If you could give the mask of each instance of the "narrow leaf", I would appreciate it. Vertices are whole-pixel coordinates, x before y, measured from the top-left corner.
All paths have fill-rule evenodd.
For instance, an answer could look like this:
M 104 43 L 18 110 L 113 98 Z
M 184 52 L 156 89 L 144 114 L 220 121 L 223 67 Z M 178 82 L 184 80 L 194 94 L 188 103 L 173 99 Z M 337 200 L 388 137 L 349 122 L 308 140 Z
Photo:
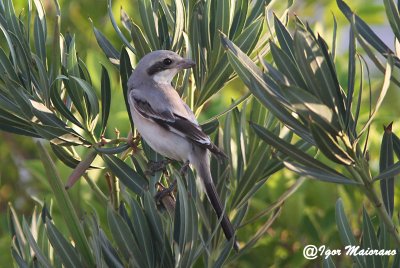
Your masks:
M 54 249 L 54 251 L 60 258 L 63 264 L 67 267 L 76 267 L 78 268 L 84 266 L 80 261 L 79 255 L 77 253 L 74 247 L 70 243 L 70 242 L 66 240 L 60 231 L 49 221 L 47 221 L 46 224 L 47 235 L 51 244 Z
M 372 249 L 379 249 L 378 239 L 377 239 L 373 225 L 369 216 L 367 212 L 363 206 L 363 221 L 362 228 L 363 232 L 362 245 L 365 250 Z M 378 268 L 382 267 L 382 262 L 381 258 L 382 257 L 377 254 L 372 254 L 374 255 L 366 255 L 365 258 L 366 263 L 368 263 L 368 267 L 374 268 Z
M 384 98 L 385 97 L 390 85 L 391 75 L 392 77 L 393 58 L 388 56 L 388 60 L 385 73 L 384 80 L 381 91 L 380 91 L 378 99 L 375 105 L 375 107 L 368 120 L 365 124 L 362 129 L 359 133 L 359 137 L 361 136 L 364 131 L 368 129 L 369 126 L 374 118 L 382 103 Z
M 110 61 L 112 63 L 116 65 L 119 65 L 119 54 L 117 50 L 113 46 L 110 42 L 97 28 L 93 26 L 93 30 L 98 44 L 103 51 L 106 56 Z
M 81 224 L 70 199 L 66 191 L 65 191 L 63 183 L 56 168 L 47 151 L 42 144 L 38 142 L 38 147 L 40 152 L 40 156 L 46 172 L 49 183 L 55 196 L 56 201 L 63 216 L 66 224 L 74 241 L 77 248 L 82 255 L 83 259 L 86 264 L 90 266 L 94 266 L 94 260 L 86 237 L 83 230 L 83 226 Z
M 107 69 L 103 66 L 102 65 L 101 84 L 101 105 L 102 103 L 101 112 L 102 118 L 101 129 L 101 133 L 105 134 L 104 133 L 107 123 L 110 111 L 111 99 L 111 91 L 110 80 L 109 75 Z
M 141 261 L 141 256 L 134 254 L 139 252 L 138 248 L 139 248 L 137 243 L 135 239 L 129 229 L 127 224 L 119 214 L 115 212 L 111 205 L 107 205 L 107 218 L 109 226 L 111 233 L 117 244 L 119 249 L 127 262 L 132 262 L 135 267 L 144 267 Z
M 255 124 L 251 124 L 256 133 L 266 142 L 294 160 L 304 165 L 325 171 L 327 174 L 340 175 L 340 174 L 331 168 L 302 151 L 297 148 L 293 145 L 283 140 L 272 133 L 268 130 L 260 126 Z
M 342 184 L 358 184 L 358 183 L 347 178 L 341 175 L 327 173 L 326 171 L 320 169 L 307 166 L 298 164 L 299 163 L 284 161 L 283 163 L 285 167 L 294 172 L 302 176 L 305 176 L 313 178 L 319 180 L 327 182 Z
M 336 222 L 341 240 L 343 244 L 343 245 L 348 246 L 348 245 L 353 246 L 357 246 L 357 243 L 355 238 L 351 230 L 350 225 L 344 211 L 343 204 L 342 200 L 339 198 L 336 203 L 336 212 L 335 214 Z M 352 258 L 357 264 L 360 267 L 366 267 L 365 264 L 365 260 L 364 256 L 360 255 L 353 255 Z
M 148 182 L 124 162 L 120 159 L 113 155 L 102 154 L 102 156 L 108 168 L 120 179 L 122 183 L 135 193 L 140 196 L 142 195 L 144 190 L 148 187 Z
M 384 127 L 384 132 L 381 145 L 380 154 L 379 168 L 381 172 L 394 165 L 394 160 L 393 144 L 392 135 L 392 124 L 390 124 L 386 127 Z M 391 218 L 393 214 L 394 204 L 394 177 L 389 177 L 384 180 L 380 180 L 380 185 L 382 198 L 386 209 Z

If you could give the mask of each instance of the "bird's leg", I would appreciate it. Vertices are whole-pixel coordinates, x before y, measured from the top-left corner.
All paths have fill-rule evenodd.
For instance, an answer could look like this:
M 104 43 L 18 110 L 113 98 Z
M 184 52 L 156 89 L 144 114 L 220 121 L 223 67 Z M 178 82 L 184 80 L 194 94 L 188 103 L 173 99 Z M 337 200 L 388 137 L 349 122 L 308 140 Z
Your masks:
M 165 174 L 168 175 L 168 173 L 166 167 L 167 165 L 171 163 L 171 160 L 167 159 L 163 159 L 165 160 L 157 161 L 157 162 L 150 160 L 148 163 L 148 168 L 145 172 L 146 175 L 154 176 L 155 172 L 161 171 Z
M 181 177 L 185 177 L 186 173 L 187 174 L 190 163 L 188 159 L 181 168 L 180 171 L 180 173 Z

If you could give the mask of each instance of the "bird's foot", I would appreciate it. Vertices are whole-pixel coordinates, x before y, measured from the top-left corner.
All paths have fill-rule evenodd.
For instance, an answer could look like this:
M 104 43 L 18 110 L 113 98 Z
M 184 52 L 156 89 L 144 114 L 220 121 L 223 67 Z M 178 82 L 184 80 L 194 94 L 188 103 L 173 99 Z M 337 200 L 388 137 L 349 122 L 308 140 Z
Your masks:
M 129 145 L 133 150 L 135 153 L 138 149 L 138 146 L 141 139 L 141 138 L 140 134 L 137 134 L 134 138 L 132 132 L 132 131 L 130 131 L 127 138 L 127 142 Z
M 175 179 L 170 185 L 167 189 L 162 183 L 158 182 L 156 183 L 157 189 L 157 193 L 155 196 L 157 207 L 162 207 L 166 209 L 168 211 L 172 213 L 174 211 L 176 202 L 175 199 L 174 194 L 173 194 L 176 189 L 176 185 L 177 181 Z
M 181 166 L 180 173 L 181 177 L 185 177 L 186 173 L 187 174 L 190 163 L 189 161 L 190 160 L 186 161 L 182 167 Z
M 171 161 L 167 159 L 165 160 L 157 161 L 157 162 L 150 160 L 148 164 L 148 168 L 145 172 L 146 175 L 154 176 L 156 171 L 157 172 L 162 171 L 163 173 L 167 175 L 168 173 L 166 167 Z

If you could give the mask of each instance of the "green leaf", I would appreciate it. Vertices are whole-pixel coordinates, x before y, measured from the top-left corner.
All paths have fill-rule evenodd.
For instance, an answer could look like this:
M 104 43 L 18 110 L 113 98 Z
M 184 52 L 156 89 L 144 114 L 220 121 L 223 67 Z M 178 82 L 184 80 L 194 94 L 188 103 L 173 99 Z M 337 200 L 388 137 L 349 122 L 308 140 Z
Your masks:
M 400 159 L 400 140 L 396 134 L 392 133 L 393 147 L 395 153 L 398 159 Z
M 29 245 L 26 239 L 16 213 L 12 205 L 10 203 L 8 204 L 9 210 L 9 228 L 10 226 L 14 247 L 15 245 L 15 249 L 21 257 L 23 259 L 29 259 L 30 255 L 30 252 Z
M 328 258 L 324 258 L 323 261 L 322 265 L 324 265 L 321 267 L 326 268 L 336 268 L 336 267 L 330 255 Z
M 154 13 L 151 0 L 144 0 L 138 2 L 140 15 L 144 30 L 144 31 L 147 35 L 152 50 L 157 50 L 160 46 L 157 34 L 158 31 L 154 20 Z
M 363 82 L 364 71 L 362 62 L 360 57 L 359 56 L 360 68 L 360 80 L 359 85 L 358 98 L 355 112 L 353 122 L 351 126 L 351 133 L 353 133 L 352 135 L 356 136 L 356 130 L 358 122 L 361 109 L 362 100 L 362 96 L 364 81 Z M 370 82 L 370 79 L 369 70 L 367 66 L 367 74 L 369 82 Z M 369 83 L 370 88 L 371 87 L 371 83 Z M 351 120 L 348 121 L 351 122 Z M 349 112 L 351 111 L 346 111 Z
M 65 189 L 58 172 L 46 149 L 44 147 L 40 142 L 37 142 L 40 153 L 40 156 L 46 172 L 48 181 L 51 187 L 53 192 L 60 211 L 63 211 L 62 215 L 67 226 L 78 250 L 82 254 L 82 259 L 85 263 L 85 265 L 94 266 L 94 260 L 86 237 L 84 233 L 83 227 L 81 224 L 70 199 Z
M 29 268 L 29 266 L 28 265 L 18 253 L 12 245 L 11 250 L 11 252 L 14 259 L 14 260 L 18 266 L 20 268 Z
M 273 42 L 270 42 L 271 52 L 272 55 L 275 63 L 279 71 L 283 73 L 290 81 L 296 85 L 301 88 L 306 88 L 306 85 L 302 76 L 298 69 L 298 68 L 295 63 L 283 50 L 278 48 Z
M 134 231 L 135 236 L 139 244 L 141 251 L 143 261 L 146 263 L 146 267 L 154 267 L 155 265 L 154 247 L 151 239 L 149 239 L 151 236 L 151 231 L 149 227 L 149 224 L 144 213 L 142 209 L 136 201 L 130 198 L 130 204 L 132 213 L 133 225 L 135 226 Z
M 216 115 L 202 122 L 202 125 L 205 125 L 212 122 L 217 120 L 221 117 L 227 114 L 231 111 L 236 108 L 242 103 L 249 99 L 251 95 L 251 92 L 248 92 L 238 99 L 233 102 L 230 106 L 223 111 Z
M 313 178 L 319 180 L 327 182 L 342 184 L 359 184 L 358 182 L 350 180 L 342 175 L 336 174 L 327 173 L 327 172 L 321 169 L 311 167 L 303 165 L 298 164 L 298 163 L 286 161 L 283 161 L 284 166 L 290 170 L 302 176 L 305 176 Z
M 346 114 L 345 121 L 346 129 L 349 129 L 350 125 L 352 107 L 354 90 L 355 79 L 356 71 L 356 57 L 355 59 L 356 51 L 356 45 L 354 32 L 352 27 L 350 27 L 349 36 L 349 50 L 348 71 L 348 83 L 347 87 L 348 89 L 347 93 L 346 106 Z
M 2 76 L 6 73 L 9 75 L 12 80 L 17 81 L 19 80 L 14 68 L 11 63 L 4 51 L 0 46 L 0 72 Z M 1 24 L 0 26 L 1 28 Z
M 128 263 L 132 263 L 136 267 L 144 267 L 140 253 L 139 247 L 129 228 L 127 224 L 119 214 L 115 212 L 111 205 L 107 205 L 107 218 L 110 230 L 115 241 L 118 246 L 118 248 Z
M 119 28 L 115 19 L 112 12 L 112 0 L 108 0 L 107 3 L 108 14 L 111 21 L 113 27 L 115 31 L 119 37 L 122 41 L 124 45 L 125 46 L 129 48 L 134 54 L 136 54 L 136 50 L 132 46 L 128 40 L 126 38 Z
M 139 60 L 140 59 L 147 54 L 151 52 L 151 49 L 145 36 L 139 27 L 139 26 L 132 22 L 131 35 L 132 41 L 136 49 L 136 53 Z
M 94 147 L 95 150 L 100 153 L 109 154 L 117 154 L 123 152 L 131 147 L 130 146 L 128 143 L 124 143 L 114 147 L 107 148 L 101 147 Z
M 179 252 L 181 253 L 182 259 L 179 260 L 179 265 L 182 267 L 188 267 L 192 266 L 193 262 L 193 258 L 195 254 L 195 243 L 197 242 L 198 232 L 198 221 L 196 208 L 193 200 L 187 191 L 181 178 L 179 176 L 177 180 L 179 194 L 177 199 L 175 216 L 174 237 L 175 237 L 179 247 Z
M 125 48 L 122 48 L 120 58 L 120 70 L 121 84 L 122 86 L 125 103 L 131 125 L 132 130 L 134 125 L 133 123 L 132 116 L 130 112 L 130 108 L 127 93 L 128 95 L 128 87 L 127 83 L 130 76 L 132 72 L 132 68 L 129 55 L 128 54 Z
M 365 40 L 367 42 L 373 47 L 381 54 L 386 57 L 386 56 L 394 54 L 392 50 L 387 46 L 385 44 L 372 30 L 360 17 L 353 13 L 349 7 L 345 2 L 341 0 L 336 0 L 337 4 L 339 8 L 349 21 L 350 22 L 354 21 L 354 26 L 356 27 L 357 31 Z
M 122 268 L 124 267 L 116 251 L 112 246 L 110 242 L 107 238 L 103 231 L 100 228 L 99 233 L 99 237 L 104 258 L 105 261 L 109 267 Z
M 71 79 L 76 81 L 80 86 L 84 92 L 87 97 L 88 102 L 87 105 L 87 111 L 90 111 L 89 115 L 90 115 L 92 120 L 94 120 L 96 116 L 97 116 L 99 112 L 99 108 L 98 99 L 96 95 L 95 91 L 91 85 L 86 81 L 80 78 L 74 76 L 70 76 Z
M 246 19 L 249 2 L 245 0 L 238 0 L 240 1 L 236 1 L 235 8 L 235 15 L 234 15 L 230 29 L 229 37 L 230 39 L 234 39 L 236 37 L 242 32 Z
M 388 56 L 388 60 L 385 73 L 384 80 L 381 91 L 380 90 L 379 96 L 375 105 L 375 107 L 370 116 L 368 120 L 364 125 L 362 129 L 359 133 L 359 138 L 365 130 L 367 130 L 375 116 L 381 105 L 383 101 L 384 97 L 385 97 L 390 85 L 390 79 L 392 75 L 393 62 L 393 58 Z
M 102 154 L 102 156 L 108 168 L 120 179 L 122 183 L 132 191 L 140 196 L 144 193 L 143 192 L 148 186 L 148 182 L 124 162 L 120 159 L 113 155 Z
M 53 86 L 50 91 L 50 98 L 53 104 L 59 113 L 74 124 L 83 129 L 83 127 L 82 125 L 69 109 L 68 109 L 64 103 L 64 101 L 62 100 L 55 84 L 53 84 Z
M 357 243 L 355 238 L 351 230 L 350 225 L 344 211 L 342 199 L 339 198 L 336 203 L 336 212 L 335 214 L 336 222 L 341 240 L 343 245 L 347 246 L 349 245 L 353 246 L 357 246 Z M 364 256 L 360 255 L 352 255 L 352 258 L 356 264 L 360 267 L 366 267 L 365 264 L 365 260 Z
M 327 131 L 332 135 L 336 135 L 340 132 L 340 127 L 338 119 L 336 114 L 328 106 L 324 104 L 313 95 L 307 91 L 301 88 L 294 86 L 283 86 L 282 92 L 285 97 L 290 104 L 293 111 L 302 116 L 305 121 L 313 120 L 323 127 Z
M 3 33 L 4 36 L 7 42 L 8 47 L 10 51 L 11 57 L 13 60 L 14 67 L 16 68 L 17 65 L 16 60 L 16 52 L 14 47 L 13 42 L 7 29 L 6 30 L 6 26 L 4 24 L 0 23 L 0 29 Z
M 220 41 L 219 32 L 221 32 L 225 34 L 229 34 L 230 18 L 230 4 L 231 4 L 229 0 L 219 0 L 221 1 L 216 1 L 215 5 L 214 16 L 212 21 L 214 22 L 210 27 L 210 33 L 213 34 L 212 41 L 212 48 L 209 60 L 210 60 L 212 66 L 214 66 L 216 62 L 220 59 L 223 52 L 223 47 Z
M 264 76 L 255 64 L 251 60 L 248 56 L 244 54 L 241 50 L 225 37 L 221 37 L 223 38 L 224 45 L 227 49 L 229 62 L 233 68 L 246 85 L 257 99 L 265 106 L 279 119 L 298 135 L 309 142 L 314 143 L 313 139 L 306 128 L 283 107 L 283 103 L 288 103 L 279 92 L 277 86 L 271 79 L 267 80 L 268 77 Z
M 34 129 L 41 137 L 46 139 L 50 141 L 52 143 L 58 145 L 89 145 L 89 142 L 88 142 L 78 135 L 76 133 L 62 129 L 58 127 L 54 127 L 49 125 L 33 124 L 32 125 Z
M 362 241 L 362 246 L 365 250 L 370 249 L 380 249 L 373 225 L 370 218 L 365 209 L 365 207 L 363 207 L 363 217 L 362 232 L 363 236 Z M 368 263 L 368 267 L 374 268 L 378 268 L 383 267 L 381 257 L 377 254 L 373 254 L 375 255 L 366 255 L 365 258 L 366 263 Z
M 255 131 L 263 140 L 283 153 L 299 163 L 304 165 L 310 167 L 322 170 L 328 174 L 341 175 L 331 168 L 302 151 L 297 148 L 293 145 L 283 140 L 272 133 L 268 130 L 260 126 L 255 124 L 251 124 L 251 125 Z
M 26 218 L 23 218 L 22 227 L 23 227 L 23 231 L 31 248 L 35 254 L 35 256 L 43 267 L 50 268 L 53 266 L 50 263 L 50 262 L 46 256 L 44 256 L 41 250 L 35 240 L 25 219 Z
M 34 26 L 34 30 L 35 44 L 36 52 L 43 64 L 46 64 L 46 41 L 45 32 L 42 31 L 44 30 L 43 28 L 39 16 L 37 16 L 35 17 Z
M 390 167 L 393 167 L 394 163 L 393 141 L 392 138 L 392 124 L 389 124 L 389 126 L 385 127 L 380 150 L 380 157 L 379 166 L 380 172 L 382 172 Z M 380 187 L 382 197 L 386 210 L 391 218 L 394 210 L 394 176 L 383 180 L 380 180 Z
M 62 43 L 60 35 L 60 25 L 61 21 L 60 16 L 60 11 L 58 3 L 58 1 L 55 1 L 56 9 L 56 14 L 53 19 L 54 27 L 54 29 L 52 38 L 53 38 L 51 50 L 52 50 L 51 56 L 53 60 L 52 61 L 50 67 L 50 80 L 51 82 L 55 82 L 57 76 L 60 75 L 61 71 L 61 52 L 60 43 Z M 56 88 L 60 88 L 60 82 L 56 82 L 57 83 Z
M 395 36 L 396 36 L 397 40 L 400 40 L 400 18 L 398 9 L 396 5 L 393 0 L 384 0 L 383 2 L 384 4 L 386 13 L 391 27 Z
M 322 50 L 312 36 L 313 33 L 308 33 L 300 31 L 296 31 L 294 37 L 294 46 L 296 61 L 302 67 L 299 69 L 303 76 L 310 92 L 339 115 L 342 110 L 341 106 L 343 101 L 340 94 L 340 90 L 335 82 L 336 77 L 333 76 L 329 67 L 327 59 Z
M 119 52 L 113 46 L 110 42 L 97 28 L 93 26 L 93 31 L 94 33 L 98 44 L 103 51 L 106 56 L 110 61 L 112 63 L 115 65 L 119 65 Z
M 248 17 L 247 16 L 246 25 L 247 25 L 260 17 L 263 13 L 265 8 L 271 1 L 272 0 L 255 0 L 253 5 L 253 2 L 252 4 L 252 8 Z
M 101 103 L 102 105 L 101 110 L 102 120 L 101 129 L 101 133 L 105 134 L 104 133 L 107 123 L 110 111 L 111 99 L 111 91 L 110 80 L 109 75 L 107 69 L 103 66 L 102 65 L 101 86 Z
M 44 33 L 44 39 L 46 39 L 47 29 L 46 18 L 45 14 L 45 10 L 41 1 L 42 0 L 34 0 L 34 3 L 36 8 L 37 14 L 36 13 L 37 17 L 38 18 L 42 28 L 42 32 Z
M 49 221 L 47 221 L 46 224 L 47 235 L 51 244 L 54 249 L 54 251 L 60 258 L 63 264 L 67 267 L 76 267 L 78 268 L 84 266 L 80 261 L 79 255 L 77 253 L 74 247 L 70 243 L 70 242 L 66 240 L 60 231 Z
M 39 57 L 32 53 L 32 57 L 36 65 L 37 71 L 37 72 L 38 73 L 34 72 L 33 73 L 36 86 L 37 87 L 41 89 L 38 91 L 41 96 L 43 100 L 43 103 L 49 107 L 50 105 L 50 86 L 48 78 L 48 75 L 44 64 L 40 59 Z M 37 80 L 36 75 L 40 76 Z
M 379 248 L 387 250 L 389 250 L 391 249 L 390 245 L 391 235 L 387 230 L 386 224 L 383 221 L 379 216 L 379 227 L 378 234 L 379 244 Z M 388 265 L 389 260 L 389 256 L 381 256 L 383 267 L 387 267 Z
M 286 28 L 274 13 L 274 25 L 277 38 L 281 48 L 289 58 L 292 62 L 293 61 L 295 60 L 294 51 L 293 39 L 290 34 Z
M 199 106 L 205 102 L 209 98 L 214 94 L 227 82 L 229 78 L 232 74 L 232 67 L 228 63 L 228 58 L 224 55 L 214 66 L 213 71 L 210 73 L 201 89 L 201 93 L 197 101 L 196 106 Z M 263 21 L 264 20 L 260 19 L 253 22 L 253 23 L 243 30 L 243 32 L 234 40 L 237 45 L 244 53 L 249 54 L 253 49 L 258 39 L 262 29 Z M 221 35 L 223 39 L 227 38 L 223 35 Z M 225 48 L 226 48 L 226 44 L 223 44 Z
M 182 37 L 182 34 L 184 30 L 185 22 L 185 6 L 183 1 L 181 0 L 174 0 L 175 9 L 174 28 L 173 36 L 172 41 L 172 48 L 176 50 L 178 47 L 178 43 Z
M 337 40 L 337 21 L 335 16 L 332 12 L 333 20 L 333 28 L 332 45 L 332 60 L 335 61 L 336 52 Z
M 76 158 L 73 154 L 64 147 L 55 145 L 54 144 L 50 144 L 52 149 L 54 153 L 57 157 L 60 160 L 66 165 L 71 168 L 75 168 L 80 162 L 81 159 Z
M 0 109 L 0 128 L 1 130 L 20 135 L 22 135 L 39 138 L 41 137 L 35 130 L 34 128 L 30 126 L 30 122 L 27 121 L 19 118 L 8 112 L 2 109 Z
M 157 241 L 156 245 L 161 244 L 163 243 L 164 239 L 164 232 L 162 222 L 157 210 L 156 205 L 154 201 L 154 197 L 152 195 L 149 191 L 145 191 L 144 193 L 143 202 L 144 209 L 146 213 L 146 215 L 151 226 L 152 234 L 153 234 Z
M 171 49 L 171 39 L 168 28 L 168 23 L 165 15 L 163 11 L 163 9 L 158 9 L 157 17 L 158 19 L 158 37 L 160 45 L 160 49 L 172 50 Z
M 354 159 L 345 151 L 352 148 L 347 148 L 343 149 L 338 142 L 336 136 L 331 135 L 321 127 L 317 124 L 310 122 L 310 129 L 317 145 L 319 150 L 328 158 L 336 163 L 349 166 L 354 164 Z
M 208 135 L 211 135 L 219 126 L 219 122 L 218 120 L 215 120 L 211 121 L 207 123 L 201 125 L 201 129 Z

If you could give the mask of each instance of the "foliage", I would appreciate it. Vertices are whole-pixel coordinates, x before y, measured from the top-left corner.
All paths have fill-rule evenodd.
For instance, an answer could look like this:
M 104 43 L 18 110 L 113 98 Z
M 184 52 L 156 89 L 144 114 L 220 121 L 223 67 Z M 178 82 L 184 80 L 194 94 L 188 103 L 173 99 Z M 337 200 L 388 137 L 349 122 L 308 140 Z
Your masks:
M 12 1 L 8 0 L 0 5 L 1 28 L 7 42 L 7 51 L 1 50 L 1 117 L 0 126 L 2 130 L 21 135 L 49 140 L 53 154 L 66 165 L 74 169 L 64 187 L 60 176 L 46 148 L 38 142 L 40 153 L 47 179 L 69 235 L 65 235 L 60 228 L 61 223 L 53 221 L 45 203 L 42 203 L 41 218 L 35 211 L 30 227 L 24 218 L 21 224 L 10 206 L 10 223 L 13 240 L 12 255 L 19 266 L 39 264 L 43 266 L 137 266 L 141 267 L 170 266 L 188 267 L 200 261 L 209 266 L 218 266 L 236 259 L 251 249 L 267 230 L 279 214 L 281 206 L 302 182 L 296 183 L 275 203 L 253 218 L 246 217 L 250 200 L 270 176 L 283 167 L 279 161 L 270 159 L 271 148 L 260 145 L 261 141 L 246 123 L 247 113 L 257 123 L 277 133 L 280 128 L 273 116 L 248 95 L 234 102 L 224 111 L 202 126 L 209 135 L 215 132 L 215 143 L 223 146 L 230 159 L 230 163 L 219 163 L 213 159 L 212 172 L 220 194 L 227 202 L 227 211 L 235 211 L 231 215 L 234 225 L 240 228 L 267 215 L 271 216 L 249 240 L 242 242 L 241 250 L 237 255 L 230 254 L 233 242 L 224 240 L 217 220 L 207 202 L 196 189 L 194 174 L 190 172 L 185 181 L 180 177 L 176 163 L 168 167 L 168 177 L 159 172 L 151 174 L 144 172 L 147 162 L 163 160 L 144 143 L 134 137 L 110 139 L 104 137 L 110 111 L 111 95 L 110 74 L 106 67 L 101 68 L 100 103 L 89 71 L 84 62 L 77 54 L 75 37 L 68 34 L 64 36 L 60 31 L 61 13 L 57 2 L 50 54 L 47 44 L 47 19 L 41 1 L 34 1 L 35 12 L 29 7 L 26 18 L 16 15 Z M 124 45 L 121 51 L 117 50 L 96 27 L 92 27 L 98 44 L 119 73 L 124 94 L 126 98 L 126 82 L 132 70 L 131 56 L 137 61 L 150 50 L 173 49 L 199 61 L 193 74 L 194 84 L 188 71 L 175 80 L 176 87 L 193 109 L 200 112 L 205 102 L 235 76 L 219 39 L 219 31 L 227 33 L 248 55 L 267 53 L 267 33 L 261 37 L 267 1 L 240 2 L 240 6 L 228 1 L 191 2 L 188 6 L 179 0 L 169 5 L 162 1 L 159 6 L 147 1 L 139 1 L 142 27 L 135 24 L 122 9 L 121 21 L 132 37 L 132 45 L 117 26 L 109 3 L 109 16 L 114 28 Z M 107 207 L 107 226 L 94 214 L 79 219 L 67 190 L 82 176 L 86 179 L 92 190 Z M 104 168 L 93 162 L 100 157 L 105 165 L 105 176 L 109 184 L 109 194 L 105 194 L 87 174 L 87 170 Z M 172 195 L 154 200 L 157 191 L 156 182 L 161 180 L 164 185 L 169 184 L 174 178 L 178 181 L 177 200 Z M 220 130 L 218 119 L 225 114 L 224 131 Z M 164 199 L 172 197 L 172 211 Z M 289 141 L 294 137 L 287 132 L 283 138 Z M 162 214 L 156 204 L 168 210 Z M 124 162 L 130 155 L 131 163 Z M 158 14 L 156 21 L 152 13 Z M 238 144 L 235 149 L 230 144 Z M 243 9 L 248 11 L 244 17 Z
M 279 20 L 275 18 L 275 28 L 277 43 L 270 41 L 272 56 L 276 67 L 261 58 L 264 69 L 264 73 L 232 42 L 225 35 L 221 37 L 228 54 L 229 61 L 239 76 L 260 102 L 272 112 L 282 123 L 319 152 L 327 159 L 323 162 L 306 153 L 297 145 L 286 141 L 270 131 L 254 123 L 250 123 L 258 135 L 266 142 L 284 154 L 289 160 L 282 159 L 285 167 L 301 175 L 325 181 L 343 184 L 352 184 L 360 189 L 375 207 L 381 222 L 378 238 L 369 221 L 369 216 L 363 210 L 363 248 L 392 249 L 387 237 L 392 238 L 396 247 L 400 247 L 400 237 L 392 219 L 394 203 L 394 176 L 400 172 L 400 162 L 394 164 L 393 153 L 399 154 L 398 145 L 394 146 L 393 140 L 398 140 L 397 136 L 392 133 L 391 124 L 385 128 L 381 149 L 380 173 L 373 178 L 369 167 L 367 151 L 370 125 L 375 117 L 389 88 L 391 78 L 396 81 L 392 74 L 393 63 L 397 60 L 387 53 L 391 50 L 379 49 L 377 43 L 384 44 L 380 40 L 374 38 L 369 27 L 358 18 L 356 26 L 352 27 L 350 32 L 347 88 L 344 92 L 337 77 L 334 61 L 335 51 L 329 52 L 327 44 L 321 36 L 315 34 L 309 26 L 297 18 L 295 31 L 293 37 Z M 370 110 L 369 117 L 365 123 L 360 123 L 359 116 L 363 86 L 363 61 L 360 59 L 360 81 L 359 90 L 355 94 L 356 54 L 354 31 L 363 32 L 358 40 L 367 39 L 369 43 L 387 57 L 387 64 L 383 84 L 374 108 Z M 344 245 L 355 245 L 348 222 L 340 219 L 345 217 L 341 201 L 338 200 L 336 214 L 339 231 Z M 354 260 L 359 267 L 370 267 L 372 261 L 363 256 L 357 256 Z M 376 256 L 374 262 L 378 268 L 383 263 L 387 265 L 387 258 Z M 337 2 L 346 16 L 350 12 L 348 8 L 341 0 Z M 373 183 L 379 179 L 382 199 L 377 194 Z M 382 241 L 379 245 L 371 244 L 378 239 Z M 398 258 L 394 262 L 394 267 L 398 266 Z M 390 8 L 386 2 L 386 9 Z M 349 15 L 351 22 L 353 17 Z
M 377 120 L 377 111 L 382 109 L 383 97 L 389 93 L 389 82 L 398 83 L 393 73 L 398 66 L 398 58 L 344 2 L 338 0 L 338 5 L 352 25 L 349 41 L 348 72 L 344 79 L 344 58 L 335 50 L 337 23 L 333 28 L 332 52 L 321 36 L 315 35 L 310 26 L 296 18 L 294 35 L 289 33 L 286 14 L 291 2 L 285 7 L 281 17 L 274 16 L 272 28 L 266 15 L 271 8 L 269 1 L 156 1 L 144 0 L 120 10 L 121 29 L 113 15 L 118 4 L 109 1 L 107 10 L 113 33 L 91 14 L 94 37 L 109 62 L 88 52 L 88 58 L 103 63 L 97 68 L 91 67 L 82 47 L 89 46 L 85 30 L 89 24 L 64 15 L 69 11 L 56 3 L 56 13 L 46 12 L 40 1 L 29 2 L 27 12 L 15 12 L 11 0 L 0 1 L 0 25 L 5 39 L 0 41 L 0 128 L 5 131 L 50 140 L 50 148 L 37 144 L 44 168 L 35 161 L 26 165 L 56 204 L 41 195 L 35 198 L 39 204 L 28 221 L 9 205 L 9 224 L 13 240 L 11 253 L 17 265 L 63 266 L 191 266 L 252 265 L 261 261 L 278 267 L 307 264 L 301 253 L 303 243 L 325 244 L 330 247 L 338 247 L 335 229 L 331 228 L 336 213 L 337 226 L 343 245 L 358 244 L 363 247 L 393 248 L 395 235 L 387 233 L 393 225 L 392 214 L 395 210 L 394 179 L 400 164 L 393 165 L 395 154 L 399 159 L 400 143 L 390 124 L 385 128 L 381 143 L 380 172 L 374 176 L 373 145 L 377 139 L 372 122 Z M 147 174 L 147 162 L 163 160 L 144 143 L 125 133 L 130 128 L 123 101 L 127 79 L 136 62 L 146 53 L 158 49 L 172 49 L 198 62 L 195 71 L 180 74 L 174 83 L 182 97 L 203 121 L 202 127 L 229 156 L 229 163 L 220 163 L 212 159 L 212 171 L 227 211 L 237 228 L 241 249 L 237 255 L 231 252 L 231 243 L 224 239 L 212 210 L 197 188 L 194 174 L 190 171 L 184 179 L 180 175 L 178 162 L 167 166 L 169 177 L 163 173 Z M 385 76 L 375 107 L 365 114 L 364 102 L 368 93 L 372 96 L 368 65 L 357 49 L 356 40 Z M 353 259 L 362 266 L 373 261 L 376 267 L 396 266 L 399 259 L 377 258 L 366 256 Z M 159 180 L 167 188 L 175 178 L 177 182 L 176 200 L 169 195 L 161 199 L 153 199 L 164 186 L 153 187 Z M 396 36 L 398 31 L 398 14 L 393 1 L 384 1 L 390 24 Z M 360 191 L 371 201 L 362 208 L 362 226 L 358 227 L 351 223 L 362 199 Z M 326 268 L 348 264 L 342 256 L 320 260 Z M 339 194 L 344 199 L 346 208 L 355 212 L 347 218 L 341 200 L 337 200 L 336 211 L 329 202 Z M 376 205 L 383 199 L 384 206 L 378 207 L 379 222 L 368 215 L 370 204 Z M 76 38 L 65 31 L 65 22 L 78 26 Z M 298 173 L 302 177 L 293 183 L 284 168 Z M 215 111 L 211 104 L 229 103 L 227 107 Z M 241 90 L 237 75 L 243 80 L 250 91 Z M 122 127 L 122 136 L 112 131 L 115 126 Z M 88 192 L 92 197 L 83 203 L 81 198 Z M 362 0 L 359 12 L 369 9 Z M 305 181 L 304 176 L 322 181 Z M 70 176 L 66 184 L 62 182 L 68 172 Z M 75 183 L 82 176 L 87 183 Z M 279 175 L 269 180 L 271 175 L 280 170 Z M 376 56 L 372 49 L 381 54 L 382 58 Z M 266 260 L 265 251 L 272 253 Z M 381 59 L 387 59 L 386 69 Z M 325 181 L 336 183 L 334 188 Z M 255 64 L 262 64 L 263 71 Z M 234 83 L 235 91 L 229 88 Z

